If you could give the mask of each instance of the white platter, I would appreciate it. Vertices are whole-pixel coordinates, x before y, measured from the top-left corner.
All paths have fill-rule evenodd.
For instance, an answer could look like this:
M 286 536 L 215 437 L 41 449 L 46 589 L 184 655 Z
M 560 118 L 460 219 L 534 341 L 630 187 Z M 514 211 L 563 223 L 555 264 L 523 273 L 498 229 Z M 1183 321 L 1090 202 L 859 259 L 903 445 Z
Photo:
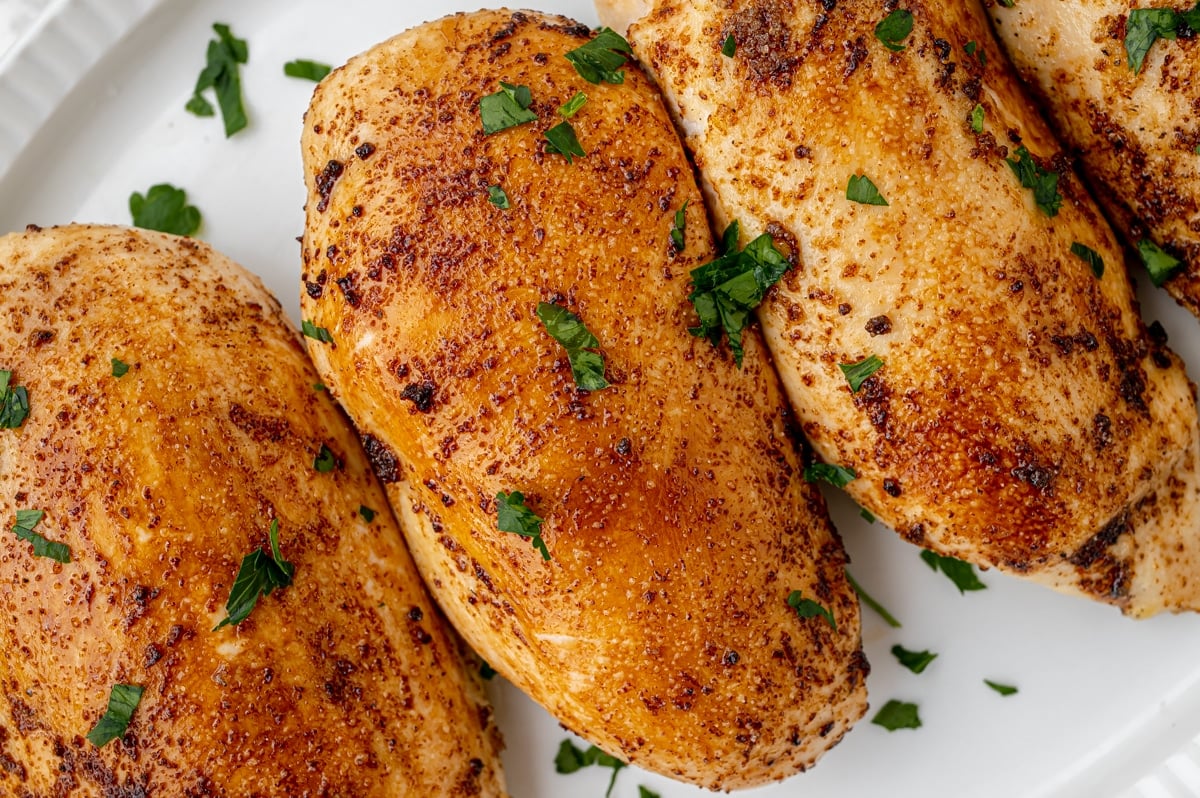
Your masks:
M 128 223 L 127 196 L 162 181 L 183 187 L 204 215 L 202 238 L 258 273 L 296 316 L 303 193 L 298 136 L 312 84 L 282 76 L 281 64 L 298 56 L 336 64 L 381 39 L 424 20 L 476 6 L 456 0 L 288 0 L 56 0 L 41 21 L 0 63 L 0 232 L 73 221 Z M 895 631 L 865 609 L 864 640 L 873 668 L 868 684 L 874 708 L 893 698 L 919 702 L 923 728 L 892 733 L 864 721 L 811 772 L 746 796 L 905 796 L 971 798 L 1135 796 L 1150 798 L 1200 796 L 1200 616 L 1175 616 L 1134 623 L 1106 607 L 1059 595 L 999 574 L 984 574 L 987 590 L 960 596 L 950 582 L 928 570 L 911 547 L 883 528 L 866 524 L 846 499 L 831 494 L 832 511 L 852 555 L 854 576 L 905 623 Z M 508 745 L 505 762 L 511 793 L 522 798 L 604 795 L 608 771 L 555 774 L 552 757 L 565 734 L 550 717 L 506 684 L 491 687 Z M 251 47 L 243 78 L 250 128 L 227 141 L 217 120 L 195 118 L 184 111 L 215 21 L 227 22 Z M 1177 351 L 1200 373 L 1200 326 L 1161 293 L 1142 291 L 1146 316 L 1162 320 Z M 620 774 L 613 796 L 633 798 L 642 784 L 667 798 L 708 794 L 632 768 Z M 940 654 L 926 672 L 917 676 L 901 668 L 888 652 L 895 643 Z M 540 0 L 540 7 L 596 24 L 590 0 Z M 1021 692 L 1005 699 L 983 685 L 984 678 L 1015 684 Z

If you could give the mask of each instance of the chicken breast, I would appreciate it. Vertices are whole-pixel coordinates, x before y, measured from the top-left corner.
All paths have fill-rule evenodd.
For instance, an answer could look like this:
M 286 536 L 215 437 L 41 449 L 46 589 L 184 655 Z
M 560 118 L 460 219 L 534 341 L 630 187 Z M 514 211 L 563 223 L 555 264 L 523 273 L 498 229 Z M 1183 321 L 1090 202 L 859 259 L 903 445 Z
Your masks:
M 1145 60 L 1131 66 L 1126 37 L 1137 40 L 1136 24 L 1130 24 L 1133 6 L 1188 11 L 1193 3 L 1135 3 L 1130 0 L 1021 1 L 1007 8 L 997 4 L 989 9 L 1000 42 L 1040 101 L 1060 137 L 1075 152 L 1107 215 L 1132 246 L 1148 240 L 1181 263 L 1165 285 L 1168 291 L 1194 314 L 1200 315 L 1200 39 L 1186 35 L 1152 41 L 1147 51 L 1133 44 L 1133 57 Z M 1171 263 L 1159 260 L 1160 268 Z
M 9 795 L 400 796 L 503 796 L 496 731 L 476 675 L 464 666 L 456 640 L 425 592 L 359 442 L 328 394 L 314 389 L 317 377 L 296 334 L 260 281 L 198 241 L 113 227 L 71 226 L 0 237 L 0 367 L 28 400 L 28 418 L 0 431 L 0 514 L 7 520 L 0 560 L 0 596 L 9 618 L 1 633 L 0 790 Z M 248 573 L 265 574 L 271 529 L 277 530 L 279 556 L 294 569 L 291 581 L 262 596 L 243 623 L 215 628 L 227 618 L 226 603 L 247 567 L 242 558 L 264 548 Z M 104 716 L 114 684 L 143 689 L 126 732 L 101 748 L 84 738 Z
M 866 710 L 857 603 L 844 575 L 845 556 L 818 492 L 801 480 L 802 458 L 784 398 L 758 338 L 749 334 L 743 370 L 688 333 L 688 272 L 715 256 L 698 191 L 665 107 L 637 67 L 624 67 L 622 84 L 588 84 L 564 56 L 590 40 L 590 30 L 561 17 L 495 11 L 454 16 L 408 31 L 354 59 L 320 83 L 307 114 L 303 145 L 308 193 L 302 314 L 331 339 L 308 341 L 317 368 L 362 432 L 427 583 L 457 628 L 491 665 L 576 732 L 615 756 L 686 781 L 726 790 L 782 778 L 812 765 Z M 574 314 L 594 339 L 577 329 L 576 349 L 591 354 L 590 391 L 579 387 L 568 354 L 539 319 L 541 312 Z M 485 135 L 480 101 L 507 86 L 511 105 L 537 119 Z M 569 120 L 584 155 L 566 158 L 542 134 L 565 118 L 557 110 L 581 92 L 587 100 Z M 670 238 L 679 212 L 685 225 L 682 253 Z M 512 533 L 512 514 L 522 516 L 524 536 Z
M 767 232 L 800 257 L 759 309 L 766 339 L 803 428 L 821 458 L 857 472 L 847 489 L 852 497 L 912 543 L 1113 603 L 1135 614 L 1200 606 L 1200 585 L 1188 578 L 1200 558 L 1194 494 L 1150 499 L 1195 446 L 1197 410 L 1181 362 L 1140 321 L 1115 239 L 1000 54 L 977 2 L 917 4 L 893 17 L 877 4 L 848 0 L 826 7 L 780 0 L 658 2 L 600 4 L 603 18 L 626 30 L 635 53 L 659 80 L 703 176 L 718 221 L 740 220 L 745 237 Z M 1133 530 L 1130 511 L 1145 499 L 1175 521 Z M 1143 571 L 1153 552 L 1190 551 L 1166 572 Z

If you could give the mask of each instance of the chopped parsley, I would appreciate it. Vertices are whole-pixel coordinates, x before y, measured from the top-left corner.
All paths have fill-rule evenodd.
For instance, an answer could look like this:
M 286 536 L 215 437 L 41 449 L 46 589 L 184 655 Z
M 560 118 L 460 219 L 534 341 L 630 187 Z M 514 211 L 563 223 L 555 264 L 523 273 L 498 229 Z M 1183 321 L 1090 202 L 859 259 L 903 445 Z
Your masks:
M 312 383 L 312 389 L 316 392 L 326 392 L 328 389 L 326 385 L 320 382 Z
M 969 41 L 964 46 L 964 50 L 968 56 L 974 56 L 978 53 L 977 57 L 981 66 L 986 66 L 986 55 L 982 48 L 981 49 L 976 41 Z
M 585 157 L 587 153 L 583 149 L 570 122 L 565 120 L 545 131 L 544 136 L 548 142 L 547 151 L 563 155 L 569 164 L 573 162 L 573 156 Z
M 861 602 L 877 613 L 891 628 L 901 628 L 901 623 L 879 602 L 867 593 L 855 579 L 847 569 L 846 574 L 847 579 L 858 596 Z
M 577 747 L 568 739 L 564 739 L 561 744 L 554 760 L 556 772 L 560 774 L 572 774 L 585 767 L 592 766 L 607 767 L 612 768 L 612 774 L 605 794 L 606 798 L 611 795 L 617 776 L 622 769 L 626 767 L 626 763 L 604 752 L 596 746 L 590 746 L 587 750 L 582 750 Z
M 305 59 L 297 59 L 284 64 L 283 71 L 286 76 L 319 82 L 333 70 L 330 65 Z
M 315 325 L 311 320 L 302 320 L 302 329 L 303 335 L 323 343 L 333 343 L 333 339 L 328 329 Z
M 114 356 L 111 360 L 111 375 L 115 378 L 120 378 L 127 374 L 129 370 L 130 366 Z
M 1072 242 L 1070 249 L 1071 253 L 1088 264 L 1097 280 L 1103 276 L 1105 267 L 1102 257 L 1096 252 L 1090 248 L 1078 242 Z
M 843 488 L 857 477 L 856 471 L 835 464 L 819 463 L 813 463 L 805 467 L 802 477 L 808 482 L 824 481 L 838 488 Z
M 804 598 L 800 590 L 792 590 L 786 598 L 787 605 L 792 608 L 800 619 L 809 619 L 817 617 L 823 618 L 836 633 L 837 625 L 831 610 L 811 599 Z
M 132 719 L 133 714 L 140 703 L 144 690 L 141 685 L 115 684 L 111 689 L 106 711 L 86 737 L 96 748 L 102 747 L 111 741 L 124 736 Z
M 498 208 L 505 210 L 511 207 L 509 199 L 503 188 L 499 185 L 493 185 L 488 187 L 488 201 Z
M 579 389 L 589 391 L 601 390 L 610 386 L 604 376 L 604 356 L 593 350 L 599 347 L 599 341 L 587 328 L 579 317 L 562 306 L 552 303 L 540 302 L 535 313 L 552 338 L 564 347 L 567 353 L 574 380 Z
M 12 528 L 12 532 L 21 540 L 27 541 L 32 544 L 34 557 L 43 557 L 54 560 L 60 563 L 69 563 L 71 559 L 71 550 L 67 545 L 49 540 L 42 535 L 33 531 L 45 516 L 45 511 L 36 509 L 16 510 L 16 522 Z
M 497 675 L 497 671 L 493 668 L 492 668 L 488 662 L 481 660 L 479 672 L 480 678 L 485 681 L 490 681 Z
M 898 644 L 891 647 L 891 652 L 899 663 L 915 674 L 921 674 L 938 655 L 929 651 L 911 651 Z
M 542 535 L 541 528 L 544 519 L 536 515 L 525 505 L 523 494 L 518 490 L 506 495 L 502 490 L 496 497 L 498 519 L 497 523 L 500 531 L 509 532 L 530 538 L 531 545 L 541 553 L 543 560 L 548 561 L 551 557 Z
M 638 791 L 638 798 L 661 798 L 660 794 L 649 789 L 639 784 Z
M 686 232 L 686 210 L 690 201 L 685 201 L 681 207 L 674 215 L 672 226 L 669 234 L 672 247 L 675 253 L 681 253 L 685 250 Z
M 312 466 L 317 472 L 326 473 L 332 472 L 336 465 L 336 458 L 331 450 L 324 444 L 322 444 L 318 453 L 315 457 Z
M 732 58 L 735 56 L 737 47 L 735 38 L 733 33 L 729 33 L 723 43 L 721 48 L 721 52 L 725 57 Z
M 916 729 L 921 727 L 921 721 L 919 717 L 917 705 L 913 703 L 901 702 L 894 699 L 887 702 L 872 719 L 873 724 L 881 726 L 889 731 L 895 731 L 901 729 Z
M 292 582 L 296 566 L 282 559 L 279 546 L 279 519 L 272 519 L 269 530 L 270 556 L 260 547 L 243 558 L 226 604 L 227 617 L 212 630 L 216 631 L 227 625 L 237 625 L 246 620 L 255 607 L 260 596 L 268 596 L 277 588 L 287 588 Z
M 484 96 L 479 103 L 480 114 L 484 133 L 488 135 L 516 126 L 537 120 L 536 114 L 528 109 L 532 101 L 531 92 L 527 86 L 515 85 L 500 81 L 501 90 L 493 94 Z
M 1043 168 L 1037 164 L 1025 146 L 1021 145 L 1015 151 L 1016 159 L 1006 157 L 1005 161 L 1021 183 L 1022 187 L 1032 189 L 1037 207 L 1048 217 L 1056 216 L 1062 204 L 1062 197 L 1057 188 L 1059 177 L 1057 173 Z
M 913 29 L 913 16 L 910 11 L 903 9 L 895 9 L 886 17 L 877 24 L 874 32 L 876 37 L 885 47 L 894 52 L 903 51 L 907 47 L 900 43 L 910 35 Z
M 212 26 L 219 38 L 209 41 L 205 67 L 198 76 L 193 95 L 185 106 L 188 111 L 198 116 L 207 117 L 214 115 L 214 109 L 202 94 L 210 87 L 214 90 L 221 112 L 227 139 L 247 126 L 247 119 L 242 98 L 239 71 L 239 64 L 248 63 L 248 47 L 246 41 L 233 36 L 228 25 L 217 23 Z
M 557 109 L 557 113 L 565 119 L 569 119 L 579 111 L 587 101 L 587 95 L 583 92 L 578 92 L 569 100 Z
M 1181 261 L 1163 250 L 1150 239 L 1142 239 L 1137 244 L 1137 249 L 1143 263 L 1154 285 L 1160 287 L 1184 265 Z
M 875 515 L 865 508 L 860 507 L 860 516 L 868 523 L 874 523 L 876 519 Z
M 371 523 L 377 515 L 377 511 L 360 504 L 359 513 L 366 523 Z
M 871 355 L 857 363 L 839 364 L 839 368 L 843 373 L 853 394 L 858 392 L 864 382 L 884 365 L 884 361 L 876 355 Z
M 1126 37 L 1124 43 L 1129 69 L 1135 73 L 1140 72 L 1146 55 L 1155 41 L 1160 38 L 1171 40 L 1176 39 L 1178 33 L 1185 31 L 1200 31 L 1200 0 L 1188 11 L 1178 12 L 1170 8 L 1148 8 L 1134 9 L 1129 12 L 1126 25 Z
M 609 28 L 604 27 L 597 33 L 596 37 L 580 47 L 566 53 L 565 57 L 573 65 L 580 76 L 590 83 L 595 84 L 606 82 L 613 84 L 622 84 L 624 80 L 624 72 L 619 69 L 625 64 L 626 58 L 632 52 L 629 43 L 621 36 Z
M 879 191 L 875 184 L 867 176 L 853 175 L 849 178 L 846 191 L 846 199 L 857 203 L 878 206 L 888 206 L 889 204 Z
M 196 207 L 187 204 L 186 192 L 169 184 L 158 184 L 151 187 L 144 196 L 136 191 L 130 195 L 128 203 L 134 226 L 144 229 L 153 230 L 181 236 L 192 236 L 201 226 L 201 213 Z
M 923 550 L 920 554 L 921 559 L 927 563 L 934 572 L 939 570 L 954 583 L 961 593 L 986 589 L 986 585 L 979 579 L 971 564 L 952 557 L 942 556 L 930 550 Z
M 1018 693 L 1018 688 L 1014 686 L 995 682 L 984 678 L 984 683 L 989 687 L 1002 696 L 1009 696 Z
M 723 236 L 723 255 L 711 262 L 690 271 L 694 291 L 688 297 L 699 317 L 700 325 L 689 329 L 694 336 L 706 338 L 717 347 L 726 334 L 737 365 L 741 368 L 744 352 L 741 341 L 744 328 L 749 324 L 751 312 L 762 302 L 767 290 L 779 280 L 789 267 L 787 260 L 774 246 L 772 237 L 767 232 L 754 239 L 742 250 L 738 252 L 739 227 L 736 221 L 727 227 Z
M 27 389 L 23 386 L 11 386 L 12 371 L 8 370 L 0 370 L 0 429 L 17 429 L 24 423 L 29 413 L 29 402 Z
M 972 131 L 977 134 L 981 134 L 984 129 L 985 110 L 981 104 L 976 104 L 971 113 L 970 118 L 970 126 Z
M 998 4 L 1006 8 L 1013 8 L 1015 5 L 1015 0 L 997 0 Z

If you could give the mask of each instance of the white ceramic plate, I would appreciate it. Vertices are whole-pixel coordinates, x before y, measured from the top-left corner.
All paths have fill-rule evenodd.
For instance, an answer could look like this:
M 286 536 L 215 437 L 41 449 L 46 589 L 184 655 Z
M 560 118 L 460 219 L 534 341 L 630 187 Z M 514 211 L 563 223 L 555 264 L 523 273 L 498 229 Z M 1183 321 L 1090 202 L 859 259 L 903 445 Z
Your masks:
M 258 273 L 296 316 L 303 193 L 298 137 L 312 84 L 282 76 L 281 64 L 298 56 L 336 64 L 395 32 L 446 13 L 475 8 L 458 0 L 256 0 L 57 0 L 42 21 L 0 64 L 0 232 L 73 221 L 128 223 L 127 196 L 162 181 L 184 187 L 206 220 L 199 236 Z M 988 590 L 964 595 L 918 560 L 917 551 L 886 530 L 863 523 L 852 504 L 836 494 L 830 504 L 854 560 L 852 571 L 905 625 L 896 631 L 865 610 L 864 643 L 874 669 L 868 683 L 874 708 L 893 698 L 918 702 L 923 728 L 892 733 L 864 721 L 810 773 L 746 794 L 756 796 L 892 796 L 1008 798 L 1015 796 L 1200 796 L 1200 616 L 1179 616 L 1134 623 L 1107 607 L 1059 595 L 999 574 L 984 574 Z M 524 798 L 603 795 L 609 772 L 554 773 L 553 756 L 565 734 L 550 717 L 508 685 L 495 684 L 492 691 L 508 746 L 505 762 L 511 792 Z M 251 126 L 227 141 L 218 120 L 195 118 L 182 109 L 200 69 L 212 21 L 227 22 L 250 46 L 251 60 L 242 73 Z M 1195 370 L 1200 369 L 1200 327 L 1162 294 L 1143 292 L 1146 314 L 1165 322 L 1175 346 Z M 642 784 L 668 798 L 706 794 L 632 768 L 620 774 L 613 796 L 633 798 Z M 895 643 L 940 654 L 925 673 L 913 676 L 888 653 Z M 590 0 L 541 0 L 541 7 L 596 24 Z M 1019 686 L 1020 693 L 1005 699 L 983 685 L 984 677 Z

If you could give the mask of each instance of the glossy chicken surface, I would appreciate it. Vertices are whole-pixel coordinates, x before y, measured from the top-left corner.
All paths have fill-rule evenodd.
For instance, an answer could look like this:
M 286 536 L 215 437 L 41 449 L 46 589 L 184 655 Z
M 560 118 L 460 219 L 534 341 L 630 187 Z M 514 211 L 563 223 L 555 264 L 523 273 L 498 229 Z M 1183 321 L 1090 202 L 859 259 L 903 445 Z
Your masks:
M 851 0 L 827 6 L 783 0 L 601 2 L 601 17 L 628 35 L 635 52 L 660 84 L 692 151 L 719 224 L 740 219 L 745 238 L 767 231 L 799 261 L 759 309 L 767 341 L 804 431 L 822 459 L 855 470 L 849 494 L 912 543 L 1116 604 L 1134 615 L 1200 606 L 1198 529 L 1194 481 L 1196 409 L 1181 362 L 1141 323 L 1113 234 L 999 52 L 977 3 L 911 3 L 912 27 L 889 49 L 875 30 L 889 13 L 877 4 Z M 873 357 L 883 363 L 854 390 L 842 369 Z M 885 205 L 850 199 L 851 182 L 869 178 Z M 1104 272 L 1084 258 L 1088 250 L 1104 262 Z
M 689 271 L 715 256 L 700 197 L 667 112 L 640 70 L 628 64 L 621 85 L 585 83 L 564 56 L 592 38 L 587 28 L 560 17 L 496 11 L 450 17 L 407 32 L 352 60 L 320 84 L 306 118 L 303 148 L 308 193 L 302 314 L 330 334 L 331 343 L 308 341 L 317 369 L 361 430 L 428 584 L 458 629 L 495 669 L 550 710 L 567 727 L 620 758 L 703 786 L 730 789 L 782 778 L 808 767 L 864 713 L 866 663 L 860 651 L 858 605 L 844 574 L 845 556 L 817 490 L 801 480 L 802 457 L 784 397 L 758 336 L 748 333 L 744 369 L 690 334 Z M 543 301 L 568 309 L 596 336 L 609 388 L 578 389 L 564 347 L 552 339 L 535 312 Z M 485 136 L 479 100 L 500 90 L 500 82 L 529 89 L 535 120 Z M 497 496 L 514 492 L 540 517 L 545 560 L 531 538 L 498 529 Z M 543 132 L 563 119 L 557 109 L 581 91 L 587 102 L 569 120 L 586 155 L 568 159 L 548 148 Z M 670 242 L 675 215 L 686 207 L 683 252 Z M 786 601 L 793 595 L 830 613 L 801 617 Z M 510 208 L 489 201 L 492 186 L 503 190 Z
M 1006 8 L 998 4 L 989 9 L 999 41 L 1040 101 L 1060 137 L 1078 156 L 1078 162 L 1094 186 L 1094 194 L 1118 230 L 1125 234 L 1131 246 L 1149 239 L 1182 264 L 1164 286 L 1185 307 L 1200 316 L 1200 40 L 1188 34 L 1154 40 L 1137 69 L 1131 66 L 1125 43 L 1131 32 L 1132 8 L 1190 10 L 1195 3 L 1134 3 L 1127 0 L 1030 0 Z
M 460 658 L 459 645 L 425 592 L 357 438 L 327 394 L 313 389 L 318 378 L 296 333 L 258 279 L 198 241 L 115 227 L 68 226 L 0 237 L 0 367 L 28 392 L 29 416 L 16 429 L 0 429 L 0 598 L 7 612 L 0 659 L 0 793 L 16 796 L 503 796 L 496 732 L 477 679 Z M 261 598 L 244 623 L 217 629 L 244 556 L 267 545 L 271 522 L 277 522 L 280 554 L 295 567 L 293 582 Z M 104 713 L 114 683 L 145 688 L 125 735 L 99 748 L 84 738 Z M 45 511 L 34 532 L 69 547 L 69 563 L 34 556 L 32 545 L 9 531 L 19 510 Z M 315 468 L 324 448 L 332 455 L 328 471 Z

